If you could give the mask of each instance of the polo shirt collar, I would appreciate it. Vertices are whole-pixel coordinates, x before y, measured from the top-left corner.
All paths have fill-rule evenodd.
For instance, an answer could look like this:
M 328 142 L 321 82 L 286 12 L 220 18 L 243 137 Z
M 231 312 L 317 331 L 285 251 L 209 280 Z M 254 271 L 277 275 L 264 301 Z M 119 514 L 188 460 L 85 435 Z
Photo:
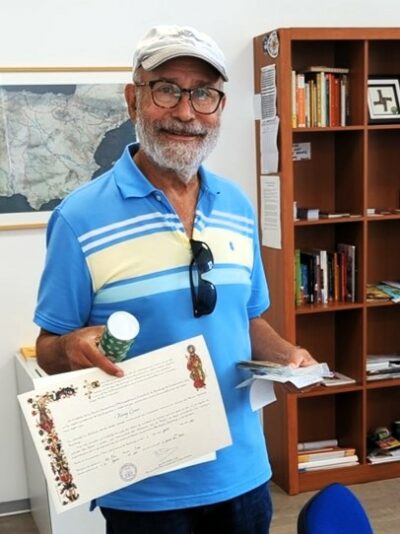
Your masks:
M 132 143 L 134 144 L 127 145 L 120 159 L 114 165 L 113 173 L 115 178 L 116 184 L 120 191 L 123 198 L 136 197 L 146 197 L 156 190 L 152 183 L 144 176 L 136 164 L 133 158 L 134 154 L 139 150 L 139 143 Z
M 132 143 L 126 147 L 121 157 L 114 165 L 113 173 L 115 178 L 116 184 L 120 191 L 123 198 L 136 197 L 145 197 L 158 190 L 154 186 L 139 169 L 133 158 L 134 154 L 139 150 L 139 143 Z M 201 180 L 201 189 L 207 193 L 215 195 L 220 194 L 220 188 L 216 176 L 209 172 L 202 166 L 200 166 L 199 173 Z

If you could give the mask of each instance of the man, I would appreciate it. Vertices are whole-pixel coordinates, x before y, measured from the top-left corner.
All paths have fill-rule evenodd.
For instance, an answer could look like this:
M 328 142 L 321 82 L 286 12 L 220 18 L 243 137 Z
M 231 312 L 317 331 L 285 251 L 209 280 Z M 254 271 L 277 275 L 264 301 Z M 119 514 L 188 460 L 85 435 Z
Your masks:
M 205 337 L 218 378 L 234 443 L 218 452 L 216 460 L 150 478 L 95 500 L 107 520 L 107 534 L 148 533 L 179 534 L 225 532 L 232 534 L 264 534 L 268 532 L 272 509 L 267 483 L 271 475 L 259 415 L 251 411 L 246 391 L 234 388 L 244 376 L 235 364 L 242 359 L 266 359 L 296 366 L 306 366 L 316 362 L 308 352 L 283 340 L 260 316 L 270 303 L 260 256 L 256 222 L 251 204 L 236 186 L 206 170 L 201 164 L 214 147 L 218 136 L 221 115 L 226 101 L 222 83 L 228 80 L 223 53 L 209 37 L 190 28 L 160 26 L 153 29 L 140 42 L 134 56 L 133 83 L 127 86 L 125 92 L 130 117 L 135 124 L 140 144 L 128 146 L 112 170 L 69 195 L 54 212 L 49 224 L 47 261 L 41 283 L 35 321 L 42 329 L 36 343 L 39 364 L 49 373 L 96 366 L 115 376 L 122 376 L 122 370 L 100 353 L 97 342 L 107 318 L 115 310 L 125 310 L 134 314 L 140 322 L 140 333 L 133 346 L 130 357 L 201 334 Z

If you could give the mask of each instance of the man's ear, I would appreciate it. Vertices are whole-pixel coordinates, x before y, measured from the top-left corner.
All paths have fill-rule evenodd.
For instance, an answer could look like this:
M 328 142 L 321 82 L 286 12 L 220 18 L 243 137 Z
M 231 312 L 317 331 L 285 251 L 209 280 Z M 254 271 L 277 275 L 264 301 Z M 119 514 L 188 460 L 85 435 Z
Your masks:
M 135 121 L 136 117 L 136 87 L 132 84 L 127 84 L 125 87 L 125 98 L 127 105 L 129 115 L 131 119 L 131 120 Z
M 226 103 L 226 94 L 222 99 L 220 106 L 221 112 L 224 110 Z

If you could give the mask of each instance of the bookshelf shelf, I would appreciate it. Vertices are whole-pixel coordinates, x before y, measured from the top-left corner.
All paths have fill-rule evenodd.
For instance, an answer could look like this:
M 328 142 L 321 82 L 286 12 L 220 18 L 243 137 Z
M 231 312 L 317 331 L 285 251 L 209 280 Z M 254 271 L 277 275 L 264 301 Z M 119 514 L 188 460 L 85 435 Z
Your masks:
M 346 217 L 341 217 L 329 219 L 307 220 L 294 220 L 294 226 L 307 226 L 331 224 L 336 224 L 358 222 L 364 218 L 360 215 L 358 216 Z M 395 215 L 387 216 L 381 215 L 379 219 L 387 217 L 396 218 L 400 218 L 400 215 Z M 370 219 L 377 219 L 378 216 L 371 216 Z
M 390 380 L 382 380 L 372 381 L 368 382 L 366 386 L 368 390 L 376 389 L 393 388 L 399 388 L 400 384 L 400 379 L 392 379 Z
M 291 494 L 318 489 L 333 481 L 351 484 L 400 476 L 400 462 L 372 465 L 367 462 L 367 434 L 373 427 L 390 425 L 392 421 L 400 419 L 400 379 L 367 381 L 366 368 L 368 354 L 400 353 L 400 306 L 390 301 L 367 302 L 367 285 L 384 280 L 400 280 L 400 213 L 369 215 L 368 209 L 391 211 L 400 208 L 400 122 L 389 124 L 369 124 L 368 99 L 368 79 L 374 75 L 400 77 L 400 28 L 286 28 L 277 30 L 279 49 L 277 57 L 271 57 L 265 47 L 270 31 L 254 38 L 255 92 L 260 94 L 261 68 L 275 64 L 277 94 L 276 101 L 280 124 L 278 137 L 279 161 L 277 173 L 280 182 L 282 249 L 262 247 L 262 255 L 269 282 L 272 306 L 264 317 L 280 334 L 294 343 L 307 348 L 318 360 L 327 362 L 330 368 L 355 379 L 356 383 L 331 387 L 316 386 L 302 392 L 286 386 L 276 387 L 277 402 L 264 409 L 264 422 L 275 482 Z M 356 254 L 355 302 L 330 299 L 327 304 L 296 303 L 296 284 L 293 274 L 297 250 L 318 250 L 335 251 L 340 243 L 355 245 Z M 319 123 L 311 105 L 306 108 L 311 115 L 306 118 L 307 127 L 294 127 L 292 88 L 298 88 L 297 73 L 303 73 L 311 95 L 313 75 L 307 77 L 309 66 L 322 66 L 334 69 L 348 69 L 346 82 L 348 90 L 339 95 L 346 108 L 338 115 L 345 125 L 333 126 L 337 119 L 331 120 L 335 108 L 327 106 L 325 126 L 309 126 Z M 302 442 L 336 438 L 340 447 L 355 447 L 360 463 L 355 466 L 306 472 L 298 472 L 297 445 Z M 293 214 L 294 201 L 298 207 L 315 208 L 328 213 L 350 213 L 358 216 L 310 220 L 295 220 Z M 308 159 L 293 160 L 293 147 L 301 143 L 310 147 Z M 260 139 L 260 121 L 256 120 L 257 176 L 261 176 Z M 334 82 L 335 75 L 324 78 L 328 84 Z
M 295 313 L 298 315 L 306 314 L 325 313 L 333 312 L 337 311 L 353 309 L 363 309 L 363 303 L 359 302 L 352 303 L 342 302 L 338 302 L 336 303 L 331 303 L 318 305 L 310 304 L 303 304 L 300 306 L 296 307 Z
M 336 386 L 334 387 L 325 387 L 321 386 L 315 387 L 307 391 L 302 392 L 297 394 L 299 398 L 304 398 L 311 397 L 313 398 L 322 396 L 335 395 L 339 393 L 354 391 L 361 391 L 363 387 L 358 383 L 352 383 L 354 384 Z
M 361 125 L 351 125 L 343 127 L 339 126 L 334 127 L 330 126 L 320 127 L 299 127 L 293 128 L 293 133 L 302 133 L 307 132 L 311 133 L 315 132 L 319 133 L 337 131 L 339 132 L 344 131 L 361 131 L 365 129 L 365 126 Z M 376 125 L 374 126 L 370 126 L 371 128 L 378 129 Z M 386 125 L 385 126 L 386 129 L 389 129 L 389 125 Z M 391 126 L 395 126 L 400 127 L 397 125 L 390 125 Z

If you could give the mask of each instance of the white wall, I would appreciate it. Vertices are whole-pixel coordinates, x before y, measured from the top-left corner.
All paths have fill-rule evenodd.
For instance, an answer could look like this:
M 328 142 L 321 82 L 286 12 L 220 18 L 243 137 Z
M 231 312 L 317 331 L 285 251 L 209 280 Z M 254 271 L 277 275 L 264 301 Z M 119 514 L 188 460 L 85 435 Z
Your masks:
M 254 155 L 252 37 L 265 31 L 279 27 L 320 26 L 400 26 L 400 13 L 397 0 L 381 0 L 378 4 L 371 0 L 303 0 L 299 2 L 288 0 L 271 1 L 263 0 L 203 0 L 199 3 L 188 0 L 173 0 L 153 2 L 129 0 L 35 0 L 1 0 L 0 66 L 79 66 L 130 65 L 133 47 L 141 34 L 154 24 L 169 23 L 192 25 L 214 37 L 226 53 L 230 76 L 227 88 L 229 99 L 224 118 L 222 136 L 215 153 L 209 159 L 208 166 L 240 183 L 254 201 L 255 197 L 255 160 Z M 42 231 L 23 230 L 14 232 L 0 232 L 0 417 L 2 429 L 0 436 L 0 503 L 27 498 L 15 390 L 12 357 L 20 345 L 33 343 L 37 331 L 31 321 L 38 279 L 43 262 L 44 239 Z

